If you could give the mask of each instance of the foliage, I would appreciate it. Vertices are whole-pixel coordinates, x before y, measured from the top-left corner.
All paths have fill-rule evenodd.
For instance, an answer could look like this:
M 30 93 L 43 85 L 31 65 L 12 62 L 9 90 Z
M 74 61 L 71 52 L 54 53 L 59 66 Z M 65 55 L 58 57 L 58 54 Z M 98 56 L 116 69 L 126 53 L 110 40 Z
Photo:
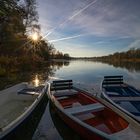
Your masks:
M 33 63 L 37 63 L 54 58 L 57 59 L 68 58 L 69 56 L 68 54 L 64 55 L 60 52 L 56 50 L 52 44 L 50 44 L 46 41 L 40 36 L 39 40 L 37 42 L 33 42 L 28 36 L 33 32 L 40 32 L 40 27 L 38 23 L 38 14 L 36 10 L 36 0 L 23 0 L 25 1 L 19 0 L 2 0 L 4 1 L 0 1 L 0 7 L 1 5 L 0 14 L 0 63 L 2 66 L 4 62 L 6 66 L 13 64 L 13 65 L 17 65 L 17 63 L 21 63 L 25 64 L 35 62 Z
M 120 61 L 121 60 L 126 61 L 130 60 L 128 61 L 136 61 L 140 60 L 140 49 L 131 49 L 125 52 L 117 52 L 111 55 L 99 57 L 94 57 L 93 59 L 97 60 L 106 61 Z
M 14 55 L 15 51 L 20 44 L 21 44 L 23 39 L 25 38 L 24 34 L 25 30 L 25 27 L 22 21 L 23 21 L 24 15 L 24 9 L 19 5 L 18 4 L 18 0 L 14 0 L 12 1 L 8 0 L 4 0 L 0 2 L 1 7 L 0 14 L 0 47 L 0 54 L 4 55 L 11 54 L 9 55 Z

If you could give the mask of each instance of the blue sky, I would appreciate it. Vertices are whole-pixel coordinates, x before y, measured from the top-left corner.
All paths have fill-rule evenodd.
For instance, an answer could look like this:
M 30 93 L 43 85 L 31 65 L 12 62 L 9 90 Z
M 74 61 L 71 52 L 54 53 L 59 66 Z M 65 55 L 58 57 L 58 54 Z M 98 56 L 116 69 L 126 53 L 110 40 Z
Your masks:
M 125 51 L 129 49 L 134 47 L 136 48 L 140 48 L 140 0 L 38 0 L 37 3 L 38 3 L 39 23 L 41 27 L 41 33 L 44 38 L 50 42 L 54 44 L 55 48 L 65 53 L 69 53 L 71 56 L 75 56 L 79 57 L 84 56 L 90 57 L 91 56 L 100 56 L 105 55 L 116 52 Z

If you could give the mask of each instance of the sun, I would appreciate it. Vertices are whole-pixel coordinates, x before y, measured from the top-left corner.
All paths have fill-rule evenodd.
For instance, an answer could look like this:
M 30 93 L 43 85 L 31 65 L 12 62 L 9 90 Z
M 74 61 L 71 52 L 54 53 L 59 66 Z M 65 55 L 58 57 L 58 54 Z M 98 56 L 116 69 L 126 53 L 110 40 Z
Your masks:
M 36 32 L 32 34 L 31 37 L 33 41 L 38 41 L 39 37 L 40 36 L 36 33 L 38 32 Z

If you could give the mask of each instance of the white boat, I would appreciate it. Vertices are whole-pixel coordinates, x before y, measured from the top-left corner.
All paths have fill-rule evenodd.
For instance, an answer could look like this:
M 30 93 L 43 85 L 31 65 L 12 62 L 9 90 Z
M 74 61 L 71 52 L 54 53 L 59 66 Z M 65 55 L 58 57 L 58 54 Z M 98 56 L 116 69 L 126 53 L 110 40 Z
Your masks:
M 11 87 L 0 91 L 0 140 L 20 140 L 24 137 L 26 140 L 26 134 L 29 134 L 30 136 L 34 135 L 32 134 L 35 130 L 32 125 L 32 127 L 28 128 L 28 125 L 32 124 L 35 127 L 39 121 L 40 118 L 44 111 L 47 104 L 47 95 L 46 97 L 47 86 L 43 85 L 43 86 L 36 87 L 36 88 L 30 85 L 27 84 L 29 83 L 21 83 Z M 34 118 L 36 117 L 35 121 L 31 119 L 35 119 Z

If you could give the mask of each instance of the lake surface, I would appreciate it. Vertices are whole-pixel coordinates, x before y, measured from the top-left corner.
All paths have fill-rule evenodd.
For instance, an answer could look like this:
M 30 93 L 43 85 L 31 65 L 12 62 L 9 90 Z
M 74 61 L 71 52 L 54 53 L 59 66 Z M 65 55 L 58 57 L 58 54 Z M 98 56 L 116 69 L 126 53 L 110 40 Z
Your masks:
M 124 81 L 134 86 L 139 89 L 140 89 L 140 63 L 128 63 L 110 64 L 98 62 L 88 61 L 79 61 L 75 60 L 77 61 L 73 61 L 62 63 L 64 64 L 60 66 L 54 66 L 51 68 L 55 70 L 54 71 L 52 75 L 48 75 L 53 79 L 72 79 L 75 85 L 77 86 L 81 86 L 84 90 L 89 90 L 94 93 L 95 92 L 101 93 L 100 92 L 100 86 L 104 76 L 111 75 L 123 75 L 124 77 Z M 76 134 L 66 125 L 63 122 L 59 117 L 48 104 L 48 105 L 39 125 L 33 138 L 33 140 L 39 140 L 37 139 L 46 140 L 63 140 L 61 139 L 67 140 L 74 139 L 72 140 L 77 140 L 82 139 Z
M 136 69 L 138 64 L 139 68 L 140 68 L 140 63 L 138 63 L 137 62 L 136 67 L 130 67 L 128 68 L 124 66 L 123 67 L 119 66 L 115 67 L 112 65 L 107 64 L 99 62 L 87 61 L 71 61 L 68 66 L 64 66 L 56 71 L 54 76 L 57 77 L 64 79 L 74 79 L 72 80 L 76 83 L 79 83 L 87 85 L 91 87 L 95 87 L 99 88 L 104 76 L 111 75 L 123 75 L 124 77 L 124 81 L 125 81 L 130 84 L 138 88 L 140 88 L 140 69 Z M 133 65 L 133 62 L 132 63 Z
M 104 76 L 111 75 L 123 75 L 124 77 L 124 81 L 134 86 L 139 89 L 140 89 L 140 63 L 128 62 L 106 62 L 106 63 L 90 61 L 77 60 L 73 61 L 55 61 L 57 62 L 52 61 L 52 62 L 38 69 L 34 69 L 31 71 L 20 71 L 17 73 L 8 73 L 6 77 L 0 77 L 0 88 L 2 89 L 10 86 L 20 82 L 29 82 L 33 84 L 37 85 L 44 82 L 45 80 L 50 79 L 72 79 L 75 85 L 81 87 L 85 90 L 91 91 L 91 93 L 100 93 L 100 86 Z M 77 140 L 81 140 L 81 138 L 76 134 L 65 124 L 63 122 L 55 113 L 49 104 L 48 105 L 44 114 L 33 137 L 33 140 L 72 140 L 70 139 Z
M 20 82 L 31 82 L 29 83 L 36 84 L 37 79 L 40 84 L 51 77 L 55 79 L 59 78 L 62 79 L 72 79 L 75 84 L 83 84 L 87 87 L 94 87 L 99 88 L 104 76 L 109 75 L 122 75 L 124 76 L 124 80 L 130 84 L 131 84 L 138 88 L 140 87 L 140 62 L 113 62 L 104 63 L 91 61 L 84 61 L 76 60 L 74 61 L 55 61 L 49 62 L 49 63 L 38 68 L 32 68 L 32 70 L 22 70 L 22 69 L 17 72 L 12 72 L 10 73 L 7 68 L 7 75 L 3 76 L 0 76 L 0 89 L 3 89 L 13 85 Z

